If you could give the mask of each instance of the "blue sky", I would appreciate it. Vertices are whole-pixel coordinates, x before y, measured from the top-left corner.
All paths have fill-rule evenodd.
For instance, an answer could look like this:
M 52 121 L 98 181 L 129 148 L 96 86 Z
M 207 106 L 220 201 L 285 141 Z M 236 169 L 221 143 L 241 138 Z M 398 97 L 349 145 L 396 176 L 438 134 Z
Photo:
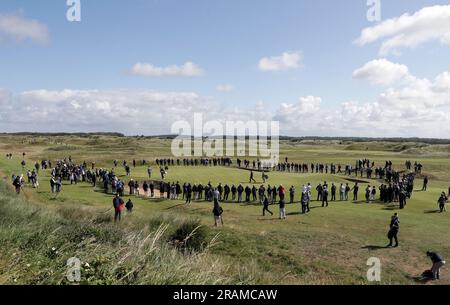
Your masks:
M 353 43 L 364 28 L 377 26 L 366 18 L 367 7 L 366 0 L 325 1 L 273 0 L 188 0 L 184 1 L 164 0 L 133 0 L 129 1 L 109 0 L 82 0 L 82 21 L 70 23 L 66 19 L 66 0 L 31 1 L 19 0 L 2 0 L 0 4 L 0 16 L 19 16 L 24 19 L 38 21 L 48 29 L 48 41 L 42 44 L 29 39 L 21 41 L 0 37 L 0 87 L 14 97 L 26 91 L 45 90 L 49 91 L 76 90 L 149 90 L 161 92 L 192 92 L 226 106 L 244 106 L 250 109 L 259 101 L 264 101 L 266 110 L 276 113 L 282 103 L 295 103 L 302 97 L 313 96 L 321 98 L 321 108 L 338 109 L 343 102 L 354 101 L 361 103 L 374 102 L 386 89 L 375 86 L 369 82 L 352 77 L 353 72 L 368 62 L 382 57 L 391 62 L 407 66 L 411 75 L 431 80 L 444 71 L 450 71 L 450 45 L 431 40 L 412 48 L 402 48 L 401 55 L 389 54 L 379 56 L 380 41 L 362 46 Z M 199 77 L 147 77 L 132 75 L 129 71 L 135 63 L 145 63 L 160 67 L 183 64 L 188 61 L 193 62 L 205 72 Z M 448 5 L 450 1 L 410 0 L 382 0 L 382 22 L 406 13 L 413 14 L 423 8 L 435 5 Z M 284 52 L 298 52 L 302 56 L 300 68 L 266 72 L 257 67 L 262 58 L 278 56 Z M 227 83 L 235 88 L 230 92 L 219 92 L 216 87 Z

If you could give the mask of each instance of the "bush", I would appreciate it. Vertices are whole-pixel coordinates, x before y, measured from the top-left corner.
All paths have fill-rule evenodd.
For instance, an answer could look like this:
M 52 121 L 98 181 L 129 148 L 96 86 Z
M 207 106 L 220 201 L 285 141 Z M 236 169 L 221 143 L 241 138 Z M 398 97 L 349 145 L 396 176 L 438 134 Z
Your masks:
M 174 233 L 171 237 L 171 242 L 180 249 L 184 251 L 193 251 L 200 252 L 205 248 L 208 243 L 207 238 L 208 233 L 206 228 L 200 224 L 200 220 L 185 220 L 178 226 Z

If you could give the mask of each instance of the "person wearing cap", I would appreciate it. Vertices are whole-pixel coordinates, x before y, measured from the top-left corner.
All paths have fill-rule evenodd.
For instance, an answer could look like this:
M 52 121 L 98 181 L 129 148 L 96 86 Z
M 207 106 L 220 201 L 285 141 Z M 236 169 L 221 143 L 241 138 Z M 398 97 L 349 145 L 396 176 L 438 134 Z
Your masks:
M 119 193 L 117 193 L 113 200 L 113 205 L 115 212 L 115 214 L 114 218 L 115 222 L 121 220 L 121 215 L 122 211 L 124 208 L 124 202 L 122 198 L 120 197 Z
M 430 257 L 431 260 L 433 264 L 431 270 L 433 274 L 433 279 L 435 280 L 439 280 L 440 276 L 440 268 L 444 266 L 446 262 L 445 261 L 441 255 L 436 252 L 427 251 L 427 256 Z

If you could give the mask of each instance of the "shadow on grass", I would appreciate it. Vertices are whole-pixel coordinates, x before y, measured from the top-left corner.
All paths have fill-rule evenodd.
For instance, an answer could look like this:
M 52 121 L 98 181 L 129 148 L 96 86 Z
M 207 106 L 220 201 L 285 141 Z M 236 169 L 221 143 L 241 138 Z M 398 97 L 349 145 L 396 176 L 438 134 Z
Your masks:
M 170 210 L 178 207 L 188 205 L 183 203 L 181 204 L 179 204 L 166 208 L 166 210 Z
M 391 211 L 399 209 L 399 206 L 395 205 L 389 205 L 391 206 L 387 206 L 383 208 L 383 210 L 387 210 Z
M 425 210 L 424 212 L 425 214 L 429 214 L 440 213 L 440 210 Z
M 310 207 L 310 210 L 314 209 L 323 208 L 322 206 L 314 206 Z
M 303 215 L 301 212 L 291 212 L 289 213 L 285 214 L 288 216 Z
M 371 251 L 374 251 L 383 249 L 387 249 L 391 248 L 387 246 L 369 245 L 366 245 L 368 246 L 363 246 L 362 249 L 367 249 Z
M 426 284 L 433 281 L 433 279 L 428 277 L 420 276 L 407 276 L 407 278 L 417 283 L 422 284 Z

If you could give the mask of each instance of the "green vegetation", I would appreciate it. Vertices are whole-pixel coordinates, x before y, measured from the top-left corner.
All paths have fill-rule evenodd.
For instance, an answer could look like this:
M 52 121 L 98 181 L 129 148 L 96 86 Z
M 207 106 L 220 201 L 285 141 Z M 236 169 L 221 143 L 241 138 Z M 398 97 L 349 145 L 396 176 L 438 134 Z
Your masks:
M 40 207 L 17 196 L 5 187 L 5 182 L 0 182 L 0 240 L 1 246 L 0 273 L 0 283 L 16 284 L 70 284 L 65 275 L 68 271 L 66 264 L 69 258 L 76 257 L 81 260 L 81 284 L 206 284 L 251 283 L 252 276 L 242 271 L 233 271 L 219 259 L 209 253 L 209 247 L 213 246 L 207 236 L 206 228 L 189 231 L 185 229 L 198 228 L 198 221 L 186 220 L 180 223 L 174 219 L 167 219 L 162 223 L 150 218 L 147 224 L 140 223 L 139 229 L 128 220 L 119 226 L 112 223 L 111 215 L 97 212 L 88 208 L 60 207 L 53 209 Z M 187 248 L 197 251 L 183 251 L 169 242 L 184 233 L 183 239 Z
M 425 254 L 426 250 L 435 249 L 448 258 L 450 254 L 449 215 L 436 213 L 438 195 L 450 186 L 450 145 L 409 141 L 403 142 L 356 142 L 336 140 L 282 140 L 280 156 L 294 162 L 313 162 L 353 164 L 356 159 L 367 158 L 381 164 L 391 159 L 395 167 L 403 169 L 405 160 L 420 161 L 424 166 L 424 173 L 430 177 L 429 192 L 415 191 L 405 210 L 400 211 L 400 248 L 384 249 L 390 217 L 398 207 L 376 202 L 367 205 L 364 201 L 331 203 L 329 208 L 321 208 L 318 202 L 312 202 L 312 213 L 301 216 L 299 204 L 287 205 L 287 221 L 277 220 L 278 206 L 271 206 L 274 216 L 261 217 L 262 208 L 255 204 L 223 203 L 225 227 L 214 228 L 211 203 L 195 202 L 188 206 L 181 201 L 175 201 L 132 197 L 136 210 L 117 225 L 112 222 L 112 197 L 86 184 L 64 185 L 61 193 L 57 198 L 49 192 L 49 171 L 40 172 L 40 189 L 28 188 L 18 197 L 6 189 L 12 173 L 21 173 L 20 160 L 25 151 L 28 167 L 38 160 L 47 159 L 55 160 L 70 156 L 77 162 L 96 162 L 96 167 L 112 168 L 112 160 L 153 160 L 157 157 L 170 157 L 170 140 L 157 138 L 121 137 L 106 135 L 76 136 L 0 135 L 0 171 L 4 179 L 0 192 L 0 283 L 24 283 L 67 284 L 65 277 L 67 258 L 78 257 L 83 261 L 82 283 L 212 284 L 219 283 L 297 284 L 366 284 L 367 259 L 374 256 L 380 258 L 382 263 L 382 284 L 418 284 L 414 278 L 431 265 Z M 166 181 L 199 183 L 248 184 L 248 172 L 232 167 L 170 167 Z M 337 184 L 349 182 L 344 175 L 277 173 L 269 173 L 268 184 L 296 185 L 298 201 L 300 186 L 309 182 L 314 186 L 321 181 L 333 182 Z M 132 177 L 141 182 L 147 179 L 146 167 L 140 165 L 132 169 Z M 440 283 L 450 284 L 449 272 L 444 268 Z M 117 168 L 118 175 L 126 180 L 123 168 Z M 414 189 L 420 189 L 422 180 L 418 177 Z M 5 155 L 10 152 L 14 154 L 13 160 L 6 160 Z M 372 185 L 379 185 L 379 181 L 362 179 Z M 157 170 L 153 163 L 155 176 Z

